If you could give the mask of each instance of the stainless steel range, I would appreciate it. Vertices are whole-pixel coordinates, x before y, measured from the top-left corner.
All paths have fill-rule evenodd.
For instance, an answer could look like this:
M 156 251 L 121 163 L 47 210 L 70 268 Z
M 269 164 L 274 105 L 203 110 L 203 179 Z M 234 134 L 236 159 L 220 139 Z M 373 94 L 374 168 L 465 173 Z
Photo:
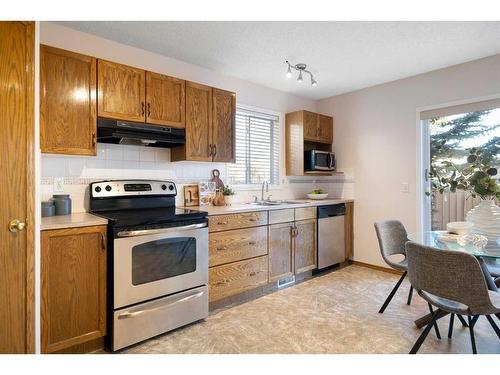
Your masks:
M 90 185 L 90 206 L 91 212 L 108 219 L 108 326 L 110 330 L 107 340 L 107 346 L 114 351 L 187 324 L 208 317 L 208 238 L 207 213 L 188 209 L 179 209 L 175 207 L 176 185 L 168 181 L 123 180 L 95 182 Z

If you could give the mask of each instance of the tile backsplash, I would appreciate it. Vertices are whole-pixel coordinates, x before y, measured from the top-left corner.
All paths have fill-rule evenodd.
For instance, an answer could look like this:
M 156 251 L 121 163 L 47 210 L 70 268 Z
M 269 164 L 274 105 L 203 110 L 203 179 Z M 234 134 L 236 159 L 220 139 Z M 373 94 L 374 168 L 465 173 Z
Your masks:
M 172 180 L 177 184 L 178 190 L 176 201 L 177 205 L 182 205 L 182 185 L 211 179 L 211 170 L 220 169 L 222 181 L 226 181 L 226 165 L 222 163 L 190 162 L 170 162 L 170 150 L 161 148 L 151 148 L 140 146 L 106 144 L 98 143 L 97 148 L 97 156 L 73 156 L 42 154 L 41 160 L 42 168 L 40 189 L 42 201 L 49 199 L 54 193 L 54 178 L 63 178 L 63 187 L 64 193 L 70 194 L 73 202 L 73 212 L 82 212 L 87 210 L 88 194 L 88 186 L 90 182 L 106 179 L 159 179 Z M 291 179 L 284 179 L 283 183 L 269 191 L 273 199 L 300 198 L 314 187 L 320 186 L 329 192 L 333 198 L 354 198 L 353 178 L 349 177 L 320 179 L 314 181 L 297 178 Z M 237 194 L 235 198 L 235 202 L 246 202 L 252 200 L 254 195 L 260 196 L 260 186 L 253 188 L 236 189 Z

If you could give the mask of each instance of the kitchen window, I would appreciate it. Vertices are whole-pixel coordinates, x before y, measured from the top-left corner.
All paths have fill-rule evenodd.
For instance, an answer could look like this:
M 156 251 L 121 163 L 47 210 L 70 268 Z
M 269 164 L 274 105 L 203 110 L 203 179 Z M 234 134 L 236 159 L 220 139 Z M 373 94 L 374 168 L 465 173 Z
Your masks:
M 279 158 L 280 152 L 279 147 L 280 133 L 279 118 L 276 114 L 246 109 L 241 107 L 237 107 L 236 114 L 236 134 L 235 163 L 228 166 L 228 179 L 230 184 L 237 185 L 243 185 L 260 184 L 266 180 L 273 184 L 279 184 Z

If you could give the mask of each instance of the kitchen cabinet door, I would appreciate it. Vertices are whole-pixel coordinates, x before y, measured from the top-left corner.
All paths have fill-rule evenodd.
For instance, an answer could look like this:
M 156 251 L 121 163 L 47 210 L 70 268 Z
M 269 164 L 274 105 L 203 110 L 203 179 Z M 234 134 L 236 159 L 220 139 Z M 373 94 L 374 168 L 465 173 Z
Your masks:
M 333 118 L 329 116 L 321 115 L 320 113 L 319 117 L 318 134 L 318 139 L 320 142 L 327 143 L 331 144 L 333 141 Z
M 152 124 L 163 125 L 180 128 L 185 128 L 185 112 L 184 108 L 185 102 L 185 81 L 177 78 L 151 72 L 146 72 L 146 100 L 147 104 L 146 113 L 146 122 Z
M 41 236 L 41 347 L 43 353 L 50 353 L 70 348 L 106 336 L 106 226 L 89 227 L 53 230 L 42 231 Z
M 145 122 L 145 105 L 145 71 L 141 69 L 103 60 L 98 60 L 98 117 L 110 118 L 127 121 L 132 121 Z
M 235 124 L 236 102 L 236 95 L 235 93 L 213 88 L 213 108 L 212 124 L 213 162 L 235 162 Z
M 313 141 L 317 141 L 318 137 L 318 114 L 306 111 L 303 111 L 303 136 L 305 140 Z
M 311 270 L 317 267 L 317 232 L 316 219 L 311 219 L 307 220 L 299 221 L 295 223 L 297 233 L 295 239 L 295 273 L 299 274 L 306 271 Z
M 212 142 L 212 88 L 207 86 L 191 82 L 186 82 L 186 133 L 185 160 L 198 161 L 212 161 L 212 156 L 211 150 Z
M 96 117 L 97 113 L 96 102 L 96 58 L 42 45 L 40 49 L 40 150 L 45 153 L 53 153 L 79 155 L 96 155 Z
M 293 223 L 285 223 L 283 224 L 277 224 L 269 225 L 269 274 L 269 282 L 276 281 L 285 277 L 292 276 L 294 271 L 293 250 L 293 239 L 292 237 Z
M 345 207 L 346 207 L 345 218 L 345 259 L 353 259 L 353 249 L 354 241 L 353 226 L 354 204 L 353 202 L 346 202 Z

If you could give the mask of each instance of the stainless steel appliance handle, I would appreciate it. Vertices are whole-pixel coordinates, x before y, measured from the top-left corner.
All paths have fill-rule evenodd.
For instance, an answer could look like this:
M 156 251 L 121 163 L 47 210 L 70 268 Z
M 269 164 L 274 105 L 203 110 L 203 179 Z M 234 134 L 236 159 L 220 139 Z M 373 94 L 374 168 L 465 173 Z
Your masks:
M 332 171 L 333 169 L 333 159 L 334 161 L 333 153 L 329 153 L 329 166 Z
M 197 229 L 206 227 L 208 225 L 205 223 L 201 223 L 197 224 L 193 224 L 179 227 L 174 227 L 155 229 L 140 230 L 130 231 L 124 231 L 118 232 L 117 237 L 132 237 L 148 235 L 157 234 L 167 233 L 179 231 L 183 231 Z
M 189 300 L 195 298 L 200 297 L 205 293 L 202 291 L 192 295 L 181 298 L 173 302 L 169 303 L 165 305 L 158 306 L 150 309 L 146 309 L 133 312 L 126 312 L 121 314 L 116 317 L 119 319 L 124 319 L 136 317 L 145 313 L 151 312 L 167 308 L 169 308 L 179 303 L 188 301 Z

